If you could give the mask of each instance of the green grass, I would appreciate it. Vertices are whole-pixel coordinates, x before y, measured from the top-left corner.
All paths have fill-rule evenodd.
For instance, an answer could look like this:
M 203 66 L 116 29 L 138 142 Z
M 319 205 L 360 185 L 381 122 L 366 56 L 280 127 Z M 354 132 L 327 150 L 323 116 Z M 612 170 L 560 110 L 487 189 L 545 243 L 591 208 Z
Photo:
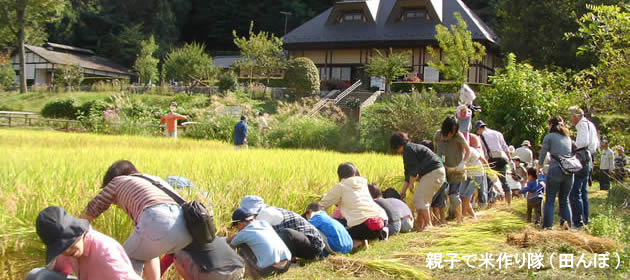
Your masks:
M 212 200 L 220 235 L 226 234 L 231 213 L 245 194 L 256 194 L 262 196 L 268 204 L 290 209 L 301 213 L 308 203 L 316 200 L 336 183 L 336 168 L 339 163 L 347 161 L 354 162 L 365 176 L 384 187 L 400 187 L 390 178 L 401 175 L 403 162 L 400 157 L 375 154 L 346 154 L 307 150 L 255 149 L 236 153 L 230 144 L 211 141 L 177 140 L 160 137 L 111 136 L 0 129 L 0 229 L 0 279 L 22 279 L 25 272 L 31 268 L 43 265 L 44 248 L 34 230 L 34 219 L 39 211 L 49 205 L 60 205 L 77 216 L 100 189 L 100 182 L 107 167 L 116 159 L 128 159 L 135 163 L 140 171 L 164 177 L 172 175 L 186 176 L 209 194 Z M 545 269 L 536 271 L 523 268 L 498 269 L 468 268 L 464 263 L 456 263 L 453 269 L 428 269 L 426 259 L 428 253 L 442 253 L 447 260 L 446 253 L 457 253 L 461 261 L 464 254 L 492 254 L 542 252 L 547 260 L 553 252 L 589 253 L 562 243 L 528 248 L 515 247 L 506 243 L 507 234 L 521 231 L 528 226 L 525 221 L 525 199 L 514 200 L 512 208 L 500 207 L 480 212 L 478 220 L 467 219 L 465 224 L 431 228 L 425 232 L 392 236 L 387 242 L 371 242 L 369 249 L 345 257 L 346 262 L 338 263 L 328 260 L 307 263 L 275 279 L 531 279 L 628 279 L 628 272 L 609 269 Z M 95 228 L 123 243 L 132 229 L 130 219 L 116 207 L 112 207 L 92 223 Z M 594 216 L 604 211 L 606 194 L 595 185 L 591 190 L 592 211 Z
M 70 98 L 75 98 L 78 104 L 81 104 L 91 100 L 104 99 L 114 94 L 115 93 L 87 92 L 62 92 L 62 93 L 34 91 L 22 94 L 17 92 L 5 93 L 0 93 L 0 109 L 5 110 L 20 111 L 35 112 L 39 113 L 42 107 L 48 102 L 58 100 Z

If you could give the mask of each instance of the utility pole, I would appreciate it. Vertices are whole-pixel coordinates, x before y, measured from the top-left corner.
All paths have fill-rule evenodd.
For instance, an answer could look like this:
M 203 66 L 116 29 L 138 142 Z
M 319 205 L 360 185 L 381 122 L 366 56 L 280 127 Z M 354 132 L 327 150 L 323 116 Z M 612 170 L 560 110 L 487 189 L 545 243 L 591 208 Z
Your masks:
M 288 17 L 292 15 L 292 13 L 290 12 L 280 11 L 281 14 L 285 15 L 285 20 L 284 31 L 284 35 L 288 34 L 287 33 L 287 29 Z

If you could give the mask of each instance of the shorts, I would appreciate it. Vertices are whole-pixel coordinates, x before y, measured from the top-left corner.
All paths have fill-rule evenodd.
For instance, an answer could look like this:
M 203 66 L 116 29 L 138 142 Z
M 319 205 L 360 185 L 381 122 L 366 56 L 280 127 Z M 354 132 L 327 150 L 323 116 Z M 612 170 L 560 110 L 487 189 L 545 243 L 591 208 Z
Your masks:
M 444 182 L 440 188 L 435 194 L 432 199 L 432 201 L 430 205 L 431 207 L 440 208 L 444 208 L 446 207 L 446 203 L 447 189 L 449 186 L 447 182 Z
M 422 176 L 419 181 L 414 194 L 413 200 L 415 208 L 418 210 L 428 209 L 431 204 L 431 201 L 435 194 L 440 188 L 446 180 L 446 174 L 445 169 L 441 167 L 430 172 Z
M 244 275 L 244 268 L 242 267 L 236 266 L 214 269 L 210 271 L 203 271 L 199 265 L 193 261 L 192 256 L 184 250 L 180 250 L 175 255 L 175 264 L 177 269 L 184 277 L 184 279 L 199 280 L 235 280 L 242 279 Z
M 177 138 L 178 138 L 178 134 L 177 131 L 166 131 L 165 135 L 168 137 Z
M 485 177 L 481 176 L 471 176 L 467 181 L 462 187 L 460 190 L 460 195 L 462 198 L 466 198 L 470 200 L 472 199 L 474 192 L 478 189 L 480 189 L 485 185 L 486 181 Z
M 174 253 L 189 245 L 193 240 L 186 226 L 182 210 L 179 205 L 163 203 L 152 206 L 144 209 L 133 232 L 128 238 L 123 246 L 132 263 L 134 270 L 140 275 L 144 267 L 144 262 L 160 256 L 167 253 Z

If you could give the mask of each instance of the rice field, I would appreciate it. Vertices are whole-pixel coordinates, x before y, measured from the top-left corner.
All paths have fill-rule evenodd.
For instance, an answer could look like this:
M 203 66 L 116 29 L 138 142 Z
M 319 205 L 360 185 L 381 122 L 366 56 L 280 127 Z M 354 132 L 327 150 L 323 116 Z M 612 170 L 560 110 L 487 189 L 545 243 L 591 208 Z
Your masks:
M 210 195 L 218 228 L 223 234 L 227 229 L 232 211 L 237 208 L 241 198 L 247 194 L 261 195 L 268 204 L 286 208 L 301 213 L 307 204 L 316 200 L 337 182 L 336 168 L 341 162 L 354 162 L 364 176 L 375 182 L 391 181 L 392 176 L 399 176 L 402 171 L 402 158 L 380 154 L 343 154 L 332 152 L 304 150 L 256 149 L 236 152 L 230 144 L 211 141 L 198 141 L 186 139 L 170 139 L 159 137 L 112 136 L 44 131 L 14 130 L 0 130 L 0 257 L 0 279 L 22 279 L 25 272 L 34 267 L 43 265 L 44 248 L 35 231 L 34 222 L 38 212 L 47 206 L 56 205 L 66 208 L 68 212 L 78 216 L 91 198 L 99 192 L 103 175 L 110 164 L 116 160 L 125 159 L 132 161 L 141 172 L 163 177 L 172 176 L 184 176 Z M 98 230 L 113 237 L 123 243 L 132 229 L 130 218 L 116 207 L 112 207 L 92 224 Z
M 23 279 L 26 272 L 32 268 L 44 265 L 44 247 L 35 232 L 34 222 L 38 212 L 47 206 L 56 205 L 66 208 L 70 214 L 78 215 L 92 198 L 99 192 L 103 175 L 110 164 L 116 160 L 127 159 L 135 163 L 141 172 L 164 177 L 176 175 L 188 178 L 209 195 L 212 202 L 219 235 L 227 234 L 231 214 L 245 194 L 256 194 L 262 196 L 268 204 L 290 209 L 300 213 L 308 203 L 317 200 L 337 182 L 336 169 L 341 162 L 354 162 L 360 170 L 362 175 L 384 187 L 399 187 L 403 160 L 398 156 L 375 154 L 343 154 L 332 152 L 307 150 L 251 149 L 247 151 L 234 151 L 233 146 L 227 143 L 158 137 L 114 136 L 27 130 L 1 129 L 0 134 L 0 279 Z M 628 279 L 630 268 L 627 264 L 627 244 L 620 244 L 626 260 L 623 269 L 551 269 L 547 267 L 537 270 L 517 267 L 481 269 L 461 265 L 454 268 L 434 269 L 427 268 L 428 253 L 491 254 L 543 253 L 547 260 L 557 252 L 578 254 L 591 252 L 561 238 L 524 245 L 510 243 L 508 235 L 535 230 L 544 237 L 545 232 L 530 228 L 525 221 L 526 199 L 516 199 L 511 208 L 502 206 L 480 212 L 476 221 L 467 218 L 463 226 L 452 223 L 443 227 L 434 227 L 425 232 L 395 235 L 386 242 L 371 243 L 370 248 L 351 255 L 333 257 L 323 261 L 307 263 L 273 279 L 571 279 Z M 123 243 L 132 229 L 130 218 L 115 206 L 95 220 L 92 227 L 113 237 Z M 589 190 L 594 216 L 602 211 L 607 193 L 595 185 Z M 590 239 L 585 231 L 569 233 L 572 239 Z

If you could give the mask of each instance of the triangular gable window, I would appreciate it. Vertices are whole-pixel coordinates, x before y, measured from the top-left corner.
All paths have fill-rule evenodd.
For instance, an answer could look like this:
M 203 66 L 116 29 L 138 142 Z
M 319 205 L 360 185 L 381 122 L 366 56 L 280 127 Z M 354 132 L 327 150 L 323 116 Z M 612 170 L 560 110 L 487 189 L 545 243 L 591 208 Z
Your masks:
M 345 12 L 339 17 L 338 18 L 337 23 L 356 22 L 365 22 L 366 20 L 365 16 L 359 11 L 348 11 L 350 12 Z

